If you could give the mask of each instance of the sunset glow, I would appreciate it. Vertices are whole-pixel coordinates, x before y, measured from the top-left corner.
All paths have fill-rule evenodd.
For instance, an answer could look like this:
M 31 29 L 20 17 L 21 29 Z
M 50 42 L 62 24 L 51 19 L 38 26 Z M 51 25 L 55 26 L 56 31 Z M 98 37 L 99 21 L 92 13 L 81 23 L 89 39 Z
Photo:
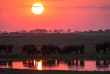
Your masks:
M 109 23 L 110 15 L 110 0 L 74 0 L 54 0 L 21 0 L 15 1 L 17 0 L 11 0 L 11 3 L 10 0 L 0 0 L 0 30 L 3 31 L 11 31 L 28 30 L 32 30 L 37 28 L 50 30 L 61 29 L 65 30 L 70 29 L 73 31 L 77 31 L 94 30 L 104 29 L 103 30 L 110 28 L 110 21 Z M 11 20 L 10 18 L 11 16 Z

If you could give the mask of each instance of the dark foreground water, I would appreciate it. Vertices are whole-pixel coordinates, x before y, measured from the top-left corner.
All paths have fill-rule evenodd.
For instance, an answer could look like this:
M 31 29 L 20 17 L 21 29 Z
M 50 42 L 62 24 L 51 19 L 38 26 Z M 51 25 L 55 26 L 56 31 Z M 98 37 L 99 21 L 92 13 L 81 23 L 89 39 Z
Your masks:
M 0 68 L 6 68 L 21 69 L 27 69 L 42 70 L 64 70 L 68 71 L 66 70 L 77 71 L 110 71 L 110 61 L 101 61 L 87 60 L 78 60 L 66 61 L 60 60 L 62 61 L 54 60 L 33 60 L 19 61 L 12 61 L 0 60 Z

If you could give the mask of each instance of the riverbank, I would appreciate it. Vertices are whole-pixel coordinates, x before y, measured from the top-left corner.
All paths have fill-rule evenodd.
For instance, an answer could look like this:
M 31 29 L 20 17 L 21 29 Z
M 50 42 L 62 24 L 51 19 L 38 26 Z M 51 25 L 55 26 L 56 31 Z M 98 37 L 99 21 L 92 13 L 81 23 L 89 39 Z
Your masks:
M 104 71 L 99 71 L 101 72 L 97 71 L 91 71 L 93 72 L 89 71 L 63 71 L 53 70 L 55 71 L 51 70 L 52 71 L 48 70 L 41 71 L 37 70 L 38 71 L 34 70 L 26 70 L 12 69 L 1 69 L 0 67 L 0 74 L 110 74 L 110 72 Z
M 37 54 L 33 56 L 34 55 L 29 56 L 26 54 L 16 54 L 14 53 L 10 54 L 6 53 L 8 54 L 4 53 L 1 53 L 0 55 L 0 59 L 10 59 L 15 60 L 13 59 L 18 60 L 16 59 L 22 60 L 26 60 L 24 59 L 28 60 L 32 60 L 31 59 L 33 60 L 35 59 L 42 60 L 46 60 L 50 59 L 57 60 L 110 60 L 110 54 L 109 53 L 107 54 L 99 54 L 101 55 L 97 54 L 92 54 L 88 53 L 90 54 L 87 53 L 78 55 L 73 54 L 69 55 L 60 55 L 56 54 L 58 55 L 54 54 L 53 54 L 49 56 L 44 56 L 41 54 Z

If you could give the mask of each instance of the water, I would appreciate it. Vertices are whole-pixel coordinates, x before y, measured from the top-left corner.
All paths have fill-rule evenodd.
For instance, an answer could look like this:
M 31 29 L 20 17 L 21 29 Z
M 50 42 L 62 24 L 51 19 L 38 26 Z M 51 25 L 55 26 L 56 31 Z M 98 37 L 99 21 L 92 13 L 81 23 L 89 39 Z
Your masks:
M 62 70 L 69 71 L 67 70 L 74 71 L 110 71 L 110 61 L 106 61 L 100 60 L 102 61 L 88 60 L 78 60 L 66 61 L 60 60 L 62 61 L 54 60 L 33 60 L 19 61 L 12 61 L 0 60 L 0 68 L 5 68 L 20 69 L 26 69 L 41 70 Z

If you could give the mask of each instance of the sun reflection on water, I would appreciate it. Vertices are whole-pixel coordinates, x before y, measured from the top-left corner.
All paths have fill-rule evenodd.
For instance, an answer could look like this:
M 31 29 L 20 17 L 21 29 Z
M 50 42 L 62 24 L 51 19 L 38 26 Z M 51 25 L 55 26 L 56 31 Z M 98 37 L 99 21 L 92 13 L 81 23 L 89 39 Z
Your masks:
M 39 70 L 42 70 L 42 61 L 40 61 L 36 63 L 38 63 L 37 69 Z
M 58 60 L 31 60 L 17 61 L 4 61 L 4 60 L 2 61 L 1 59 L 0 64 L 0 68 L 5 68 L 20 69 L 26 69 L 41 70 L 67 70 L 76 71 L 74 70 L 83 71 L 110 71 L 110 61 L 100 60 L 95 60 L 97 61 L 93 60 L 92 61 L 90 60 L 73 60 L 69 61 L 61 60 L 62 61 Z
M 34 60 L 34 67 L 38 68 L 36 69 L 38 70 L 42 70 L 42 60 L 38 61 Z

